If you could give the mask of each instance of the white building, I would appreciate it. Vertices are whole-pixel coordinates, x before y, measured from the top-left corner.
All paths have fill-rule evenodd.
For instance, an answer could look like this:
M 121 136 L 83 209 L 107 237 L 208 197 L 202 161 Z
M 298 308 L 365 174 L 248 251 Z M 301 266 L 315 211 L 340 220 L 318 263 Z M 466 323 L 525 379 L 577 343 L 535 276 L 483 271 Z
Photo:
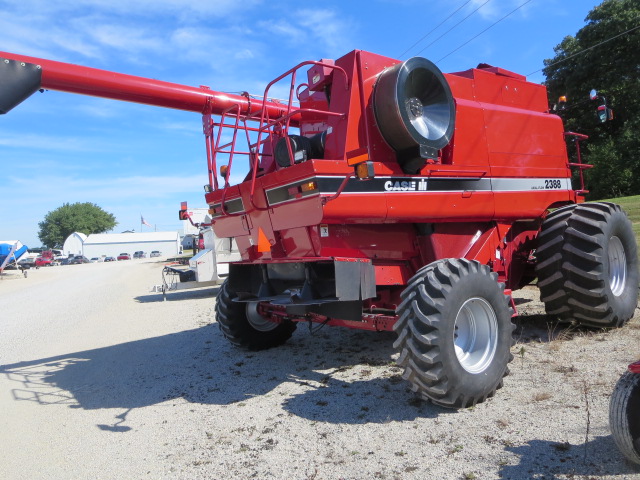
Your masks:
M 161 252 L 162 257 L 178 255 L 181 249 L 180 242 L 180 237 L 177 231 L 170 232 L 155 232 L 133 233 L 105 234 L 94 234 L 90 235 L 84 240 L 82 254 L 88 258 L 107 256 L 117 257 L 121 253 L 127 253 L 131 255 L 137 251 L 144 251 L 149 256 L 150 252 L 156 250 Z
M 64 256 L 75 255 L 82 255 L 83 249 L 83 244 L 87 237 L 84 233 L 78 232 L 74 232 L 65 240 L 62 251 Z

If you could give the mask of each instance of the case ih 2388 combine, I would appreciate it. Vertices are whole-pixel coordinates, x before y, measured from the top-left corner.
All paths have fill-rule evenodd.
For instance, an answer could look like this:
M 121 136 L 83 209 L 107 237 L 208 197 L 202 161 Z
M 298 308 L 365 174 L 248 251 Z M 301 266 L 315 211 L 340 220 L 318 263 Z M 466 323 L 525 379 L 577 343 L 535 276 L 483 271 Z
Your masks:
M 302 63 L 267 85 L 263 99 L 234 95 L 0 52 L 0 111 L 6 112 L 39 89 L 59 90 L 199 112 L 203 119 L 209 176 L 206 196 L 217 236 L 235 238 L 243 259 L 233 264 L 216 300 L 216 317 L 223 334 L 235 345 L 257 350 L 285 343 L 300 321 L 376 331 L 395 330 L 404 375 L 417 393 L 443 406 L 464 407 L 486 400 L 502 385 L 511 356 L 514 306 L 510 293 L 536 279 L 549 314 L 592 327 L 618 327 L 633 317 L 638 291 L 637 248 L 629 220 L 620 207 L 609 203 L 583 203 L 582 163 L 568 161 L 562 120 L 549 112 L 545 87 L 527 82 L 523 76 L 488 65 L 444 75 L 431 61 L 416 57 L 403 62 L 363 51 L 354 51 L 339 59 Z M 270 101 L 270 88 L 284 81 L 290 92 L 288 101 Z M 581 184 L 577 191 L 571 187 L 572 170 Z

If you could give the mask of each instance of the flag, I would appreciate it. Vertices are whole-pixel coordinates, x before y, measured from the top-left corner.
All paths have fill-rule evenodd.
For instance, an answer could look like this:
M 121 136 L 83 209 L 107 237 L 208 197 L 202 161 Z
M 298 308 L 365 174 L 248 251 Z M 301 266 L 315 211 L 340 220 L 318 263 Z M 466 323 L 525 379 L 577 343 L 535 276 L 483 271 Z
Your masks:
M 146 225 L 144 226 L 152 227 L 152 225 L 145 221 L 144 217 L 141 214 L 141 224 Z

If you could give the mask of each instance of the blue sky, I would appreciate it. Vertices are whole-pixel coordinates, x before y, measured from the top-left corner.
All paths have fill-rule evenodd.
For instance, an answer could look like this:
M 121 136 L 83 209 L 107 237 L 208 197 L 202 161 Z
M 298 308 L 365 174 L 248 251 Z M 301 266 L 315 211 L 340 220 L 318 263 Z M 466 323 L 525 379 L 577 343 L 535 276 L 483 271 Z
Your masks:
M 567 35 L 574 35 L 583 25 L 586 15 L 600 0 L 355 0 L 312 2 L 241 0 L 0 0 L 0 50 L 195 86 L 206 85 L 217 91 L 262 93 L 265 84 L 301 61 L 338 57 L 357 48 L 404 60 L 418 54 L 436 62 L 444 72 L 464 70 L 483 62 L 527 75 L 531 81 L 542 82 L 543 59 L 553 57 L 553 48 Z M 39 246 L 38 224 L 48 212 L 67 202 L 93 202 L 115 215 L 118 222 L 115 232 L 131 229 L 140 230 L 140 214 L 160 231 L 180 229 L 177 212 L 181 201 L 187 200 L 192 207 L 204 207 L 203 186 L 207 181 L 205 153 L 199 114 L 56 92 L 37 93 L 0 120 L 0 239 L 18 239 L 32 247 Z M 460 49 L 463 44 L 523 3 L 523 7 Z M 437 25 L 464 4 L 468 3 L 438 29 Z

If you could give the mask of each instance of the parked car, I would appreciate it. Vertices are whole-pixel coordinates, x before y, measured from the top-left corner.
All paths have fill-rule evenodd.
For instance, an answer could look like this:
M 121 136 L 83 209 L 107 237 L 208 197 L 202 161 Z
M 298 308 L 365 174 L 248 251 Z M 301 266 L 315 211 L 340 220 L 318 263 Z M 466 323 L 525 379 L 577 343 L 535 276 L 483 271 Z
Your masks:
M 90 260 L 91 263 L 98 263 L 103 261 L 101 257 L 92 257 Z
M 146 258 L 146 253 L 143 251 L 138 251 L 134 252 L 133 258 Z
M 161 256 L 161 252 L 156 250 L 152 251 L 151 250 L 150 257 L 159 257 Z
M 54 264 L 54 262 L 52 258 L 44 257 L 37 257 L 34 262 L 36 267 L 49 266 L 55 265 Z
M 70 259 L 68 263 L 69 265 L 78 264 L 90 263 L 90 261 L 87 257 L 83 256 L 74 256 L 74 257 Z
M 106 258 L 105 256 L 104 262 L 109 262 L 116 261 L 116 258 L 111 256 L 107 256 Z
M 131 258 L 131 256 L 127 253 L 122 253 L 118 255 L 117 259 L 118 261 L 123 260 L 130 260 Z
M 28 269 L 36 267 L 35 263 L 35 259 L 33 258 L 26 258 L 18 261 L 18 267 L 22 269 Z

